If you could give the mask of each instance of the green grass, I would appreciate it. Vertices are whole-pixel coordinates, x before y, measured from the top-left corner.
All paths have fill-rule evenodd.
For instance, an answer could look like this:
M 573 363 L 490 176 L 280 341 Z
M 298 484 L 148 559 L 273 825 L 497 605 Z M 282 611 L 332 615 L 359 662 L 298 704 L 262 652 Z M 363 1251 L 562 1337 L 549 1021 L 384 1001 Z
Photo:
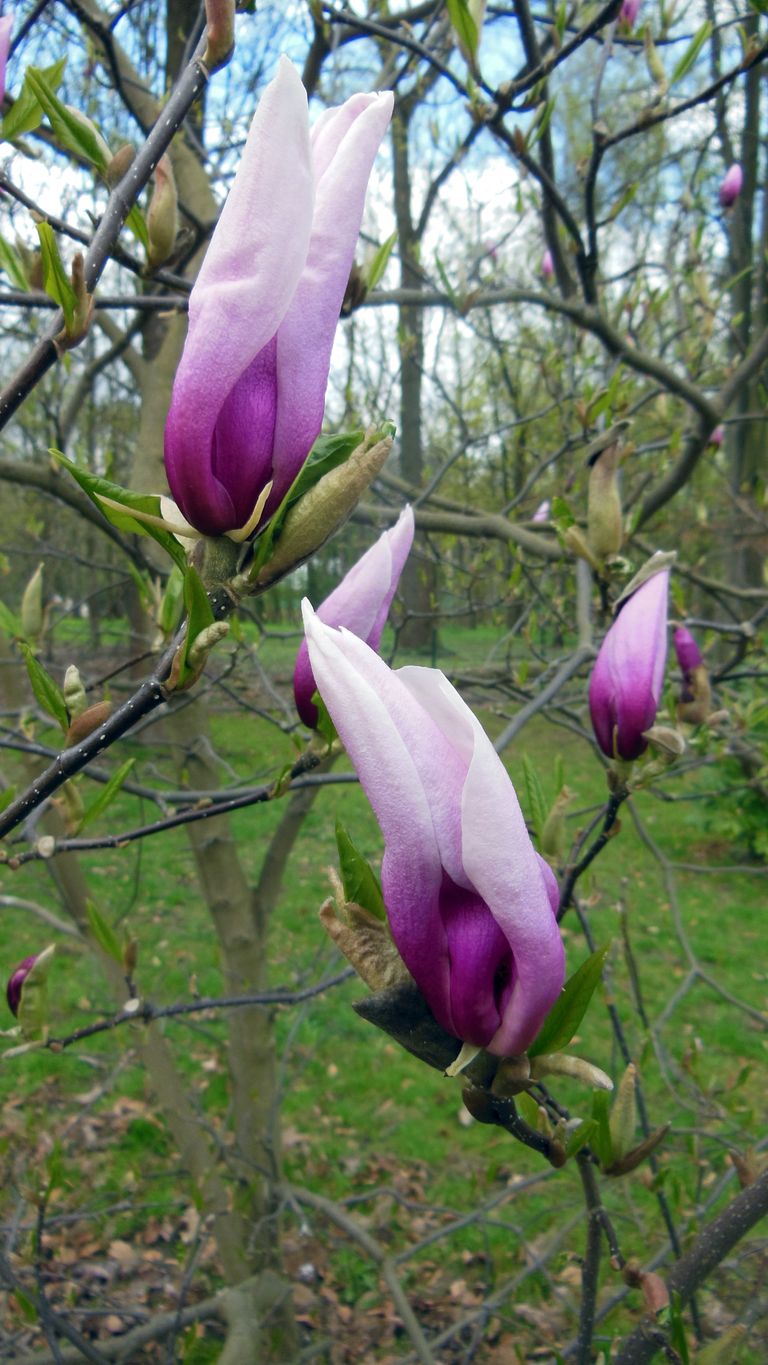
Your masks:
M 671 885 L 625 811 L 621 829 L 578 886 L 597 942 L 614 941 L 604 988 L 619 1010 L 633 1056 L 640 1064 L 653 1125 L 670 1120 L 674 1128 L 660 1153 L 660 1177 L 677 1218 L 685 1222 L 728 1169 L 727 1148 L 745 1151 L 765 1124 L 765 1028 L 700 979 L 681 997 L 657 1033 L 663 1052 L 657 1057 L 633 996 L 622 934 L 622 918 L 640 974 L 645 1015 L 657 1022 L 691 968 L 675 924 L 682 926 L 698 963 L 722 989 L 765 1012 L 766 978 L 761 920 L 764 880 L 748 873 L 706 873 L 705 866 L 744 860 L 742 850 L 719 842 L 710 849 L 699 803 L 683 799 L 715 784 L 715 770 L 664 782 L 673 803 L 648 790 L 634 798 L 640 819 L 667 859 L 697 863 L 701 872 L 675 871 Z M 509 1180 L 541 1172 L 541 1161 L 498 1129 L 461 1122 L 460 1087 L 422 1065 L 358 1018 L 350 1006 L 365 990 L 352 980 L 299 1011 L 278 1011 L 275 1036 L 284 1067 L 285 1169 L 289 1178 L 334 1199 L 366 1195 L 355 1209 L 395 1253 L 431 1229 L 501 1192 Z M 104 1210 L 130 1192 L 137 1206 L 90 1220 L 103 1236 L 141 1240 L 149 1218 L 167 1216 L 173 1225 L 192 1198 L 140 1066 L 124 1060 L 131 1047 L 131 1027 L 90 1040 L 61 1054 L 33 1053 L 0 1067 L 0 1092 L 10 1115 L 1 1128 L 3 1167 L 29 1156 L 25 1180 L 37 1180 L 50 1136 L 63 1134 L 66 1180 L 59 1201 L 74 1209 Z M 154 1001 L 170 1002 L 222 991 L 215 940 L 202 903 L 184 831 L 81 858 L 94 900 L 116 928 L 129 927 L 139 942 L 138 989 Z M 329 891 L 325 868 L 335 863 L 334 825 L 340 814 L 361 851 L 375 861 L 381 855 L 381 838 L 364 796 L 356 786 L 334 785 L 321 792 L 306 821 L 269 934 L 271 984 L 289 989 L 338 969 L 338 957 L 322 933 L 316 912 Z M 580 1209 L 578 1177 L 571 1165 L 488 1219 L 425 1251 L 407 1269 L 407 1283 L 417 1297 L 442 1269 L 448 1283 L 502 1280 L 525 1264 L 525 1237 L 537 1239 Z M 574 795 L 567 829 L 573 837 L 605 798 L 605 776 L 589 745 L 576 733 L 535 720 L 506 757 L 520 793 L 524 754 L 533 762 L 550 797 L 557 754 Z M 227 1112 L 226 1019 L 168 1021 L 164 1029 L 210 1123 L 223 1132 Z M 108 1013 L 110 999 L 93 959 L 70 939 L 61 939 L 53 974 L 51 1027 L 56 1035 Z M 245 776 L 274 774 L 295 755 L 292 739 L 253 714 L 244 718 L 232 709 L 210 716 L 214 743 L 222 758 Z M 621 1181 L 605 1181 L 605 1195 L 626 1254 L 643 1258 L 665 1242 L 648 1167 Z M 346 1239 L 319 1224 L 318 1235 L 326 1239 L 329 1278 L 343 1303 L 381 1301 L 378 1277 Z M 255 877 L 283 807 L 276 802 L 237 812 L 232 822 L 248 876 Z M 574 1049 L 619 1077 L 622 1066 L 601 1000 L 595 1000 Z M 20 910 L 5 908 L 3 958 L 8 967 L 57 935 Z M 552 1307 L 552 1283 L 568 1284 L 569 1268 L 583 1249 L 583 1227 L 576 1228 L 543 1275 L 525 1285 L 525 1302 Z M 481 666 L 493 644 L 491 631 L 444 630 L 441 665 Z M 56 892 L 45 865 L 30 864 L 4 877 L 5 893 L 57 908 Z M 157 817 L 153 807 L 123 794 L 94 830 L 120 830 Z M 287 678 L 296 646 L 286 640 L 265 640 L 259 650 L 266 666 Z M 571 971 L 588 952 L 576 920 L 569 914 L 563 929 Z M 138 756 L 133 778 L 150 783 L 156 756 L 147 742 L 119 747 Z M 562 1083 L 556 1094 L 574 1114 L 587 1115 L 590 1095 L 573 1083 Z M 381 1186 L 392 1188 L 413 1207 L 392 1201 L 380 1212 Z M 625 1331 L 632 1318 L 623 1313 L 612 1318 L 609 1330 Z M 172 1254 L 183 1261 L 185 1247 L 168 1234 Z M 503 720 L 490 711 L 483 716 L 492 734 Z M 566 1314 L 559 1326 L 566 1339 L 574 1325 Z M 759 1348 L 740 1357 L 747 1364 L 760 1361 Z M 606 1283 L 616 1290 L 620 1278 L 606 1271 Z M 68 1139 L 67 1123 L 86 1112 Z

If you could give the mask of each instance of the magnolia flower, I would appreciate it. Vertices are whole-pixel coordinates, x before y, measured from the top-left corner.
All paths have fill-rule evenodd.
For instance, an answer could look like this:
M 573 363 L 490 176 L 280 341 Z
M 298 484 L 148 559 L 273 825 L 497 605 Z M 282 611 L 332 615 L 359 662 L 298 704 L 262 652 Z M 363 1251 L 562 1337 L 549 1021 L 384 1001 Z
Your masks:
M 551 252 L 548 248 L 543 255 L 541 265 L 541 273 L 546 282 L 553 280 L 555 274 L 553 257 Z
M 728 208 L 733 205 L 741 192 L 743 185 L 743 172 L 741 166 L 735 162 L 727 171 L 719 187 L 719 200 L 721 207 Z
M 544 499 L 538 506 L 532 518 L 533 523 L 541 523 L 549 521 L 551 513 L 551 503 L 550 499 Z
M 248 525 L 261 494 L 271 485 L 266 515 L 274 509 L 298 473 L 320 429 L 334 334 L 353 259 L 372 162 L 392 115 L 392 94 L 355 95 L 339 108 L 326 110 L 309 131 L 306 95 L 297 70 L 283 57 L 274 80 L 267 86 L 254 118 L 238 171 L 190 297 L 188 335 L 175 380 L 165 434 L 166 471 L 173 495 L 185 518 L 204 534 L 219 534 Z
M 11 16 L 0 16 L 0 103 L 3 99 L 5 92 L 5 78 L 7 62 L 9 53 L 13 20 Z
M 317 619 L 327 625 L 343 626 L 362 639 L 374 650 L 378 650 L 387 616 L 414 537 L 414 519 L 411 507 L 406 506 L 394 527 L 385 531 L 372 547 L 355 563 L 335 589 L 317 609 Z M 295 665 L 293 685 L 297 712 L 306 725 L 315 729 L 318 717 L 312 697 L 317 689 L 309 658 L 306 638 L 300 647 Z
M 589 686 L 589 701 L 592 723 L 599 746 L 609 758 L 619 758 L 629 761 L 638 758 L 647 748 L 646 731 L 653 725 L 661 696 L 667 648 L 667 603 L 669 571 L 665 569 L 656 573 L 642 584 L 622 606 L 616 619 L 606 634 L 593 669 Z
M 682 626 L 674 630 L 673 642 L 678 663 L 683 675 L 689 674 L 703 663 L 702 655 L 696 640 L 686 627 Z
M 318 687 L 376 814 L 385 840 L 382 887 L 392 935 L 403 960 L 442 1027 L 465 1042 L 500 1055 L 521 1054 L 534 1039 L 563 985 L 564 955 L 555 915 L 559 896 L 553 874 L 532 847 L 512 783 L 477 719 L 440 671 L 410 666 L 393 672 L 366 644 L 346 630 L 337 631 L 321 623 L 306 602 L 304 616 L 311 664 Z
M 709 437 L 708 444 L 719 449 L 723 444 L 725 435 L 725 427 L 721 424 L 714 428 Z
M 8 980 L 6 988 L 6 997 L 9 1008 L 14 1017 L 18 1016 L 19 1007 L 21 1002 L 22 987 L 30 971 L 38 959 L 38 953 L 26 958 L 16 966 Z
M 630 29 L 634 28 L 641 6 L 641 0 L 623 0 L 619 15 L 619 20 L 627 25 Z
M 708 672 L 700 649 L 692 634 L 683 625 L 674 631 L 674 645 L 678 663 L 682 674 L 682 682 L 677 700 L 676 712 L 678 720 L 696 725 L 708 720 L 712 711 L 712 691 Z

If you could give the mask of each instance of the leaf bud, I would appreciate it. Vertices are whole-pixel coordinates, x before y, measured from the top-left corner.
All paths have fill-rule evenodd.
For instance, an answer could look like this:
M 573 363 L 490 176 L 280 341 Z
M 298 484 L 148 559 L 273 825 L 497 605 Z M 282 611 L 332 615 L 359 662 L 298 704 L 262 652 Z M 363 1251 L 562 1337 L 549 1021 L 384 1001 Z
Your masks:
M 629 1173 L 638 1167 L 660 1144 L 668 1132 L 670 1125 L 668 1123 L 656 1129 L 640 1143 L 629 1151 L 622 1159 L 613 1161 L 610 1167 L 605 1167 L 605 1174 L 615 1178 Z
M 563 532 L 562 539 L 565 546 L 575 555 L 584 559 L 594 571 L 599 572 L 601 568 L 600 562 L 592 550 L 584 534 L 578 526 L 572 524 Z
M 107 720 L 112 710 L 112 703 L 108 701 L 102 701 L 89 707 L 72 720 L 66 735 L 66 742 L 69 747 L 81 742 L 90 734 Z
M 492 1093 L 502 1098 L 511 1098 L 527 1089 L 531 1078 L 531 1064 L 527 1056 L 523 1055 L 518 1057 L 512 1056 L 504 1058 L 500 1061 L 492 1083 Z
M 355 507 L 362 494 L 382 467 L 391 449 L 392 439 L 389 435 L 371 446 L 373 433 L 369 432 L 345 462 L 325 475 L 289 511 L 273 555 L 259 572 L 256 580 L 259 588 L 266 587 L 303 563 L 340 529 Z
M 620 1161 L 631 1150 L 635 1134 L 637 1119 L 636 1096 L 636 1067 L 631 1062 L 627 1067 L 620 1082 L 609 1120 L 613 1163 Z
M 323 904 L 319 913 L 324 928 L 364 982 L 375 992 L 412 979 L 395 945 L 386 923 L 358 905 L 344 900 L 342 888 L 335 878 L 337 899 L 330 897 Z
M 43 575 L 44 565 L 42 561 L 37 566 L 23 591 L 20 607 L 20 616 L 22 632 L 26 640 L 37 641 L 42 631 L 44 622 L 43 597 Z
M 624 450 L 619 441 L 615 440 L 596 453 L 590 460 L 587 521 L 587 537 L 591 550 L 600 561 L 618 553 L 623 541 L 623 522 L 618 480 L 618 469 Z
M 537 1080 L 549 1075 L 564 1075 L 583 1082 L 592 1088 L 609 1091 L 613 1090 L 613 1082 L 601 1069 L 582 1058 L 565 1053 L 552 1053 L 536 1056 L 531 1059 L 530 1066 L 531 1079 Z
M 661 755 L 670 761 L 682 755 L 685 751 L 686 746 L 684 736 L 674 727 L 662 725 L 653 725 L 647 730 L 643 732 L 643 737 L 659 751 Z
M 564 786 L 556 797 L 547 815 L 542 828 L 540 841 L 542 854 L 549 861 L 553 863 L 560 863 L 564 856 L 566 844 L 566 828 L 565 815 L 567 808 L 573 799 L 573 794 L 568 787 Z
M 134 159 L 136 154 L 134 146 L 129 143 L 124 143 L 110 159 L 104 173 L 104 179 L 111 190 L 123 179 Z
M 234 30 L 235 26 L 235 0 L 205 0 L 205 7 L 207 23 L 205 52 L 203 56 L 203 63 L 210 73 L 227 64 L 233 54 L 235 46 Z
M 147 215 L 147 227 L 149 239 L 147 266 L 149 272 L 158 268 L 173 254 L 177 232 L 177 194 L 174 175 L 170 159 L 167 155 L 162 155 L 155 169 L 153 193 Z
M 87 707 L 87 694 L 79 670 L 76 665 L 72 664 L 67 667 L 64 677 L 62 689 L 64 700 L 72 722 L 83 714 Z

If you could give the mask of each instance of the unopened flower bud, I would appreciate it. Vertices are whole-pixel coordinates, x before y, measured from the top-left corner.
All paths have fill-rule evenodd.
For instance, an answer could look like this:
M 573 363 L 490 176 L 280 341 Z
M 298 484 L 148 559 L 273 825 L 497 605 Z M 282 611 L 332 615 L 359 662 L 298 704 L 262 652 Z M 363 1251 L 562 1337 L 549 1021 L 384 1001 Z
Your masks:
M 709 437 L 709 445 L 718 448 L 722 447 L 725 437 L 725 427 L 721 424 L 714 428 Z
M 258 587 L 265 587 L 300 565 L 336 533 L 348 518 L 362 494 L 382 467 L 391 449 L 393 439 L 388 436 L 372 445 L 370 433 L 344 463 L 324 476 L 288 513 L 274 553 L 257 575 Z
M 47 1021 L 47 978 L 55 951 L 55 945 L 50 945 L 41 952 L 24 959 L 12 972 L 6 987 L 6 997 L 10 1010 L 18 1020 L 24 1038 L 38 1037 L 45 1029 Z
M 735 162 L 728 170 L 720 184 L 718 194 L 721 207 L 727 209 L 731 207 L 738 198 L 743 187 L 743 172 L 741 166 Z
M 68 666 L 63 681 L 63 697 L 69 713 L 71 721 L 79 717 L 87 709 L 87 694 L 77 666 L 73 664 Z
M 692 725 L 700 724 L 707 720 L 712 711 L 712 694 L 708 671 L 697 643 L 689 631 L 684 627 L 678 627 L 674 634 L 674 645 L 678 661 L 682 674 L 682 683 L 676 710 L 678 720 Z
M 627 26 L 630 31 L 634 28 L 641 6 L 641 0 L 623 0 L 619 15 L 619 21 Z
M 587 522 L 587 536 L 590 547 L 596 557 L 601 560 L 618 553 L 623 541 L 622 511 L 618 481 L 618 467 L 624 450 L 616 439 L 592 456 L 590 463 Z
M 545 281 L 549 283 L 554 279 L 555 273 L 553 257 L 551 252 L 548 248 L 543 255 L 541 263 L 541 274 Z
M 6 997 L 9 1008 L 14 1017 L 18 1016 L 19 1005 L 21 1000 L 22 986 L 31 968 L 37 960 L 38 954 L 29 956 L 20 962 L 9 977 L 6 988 Z
M 210 73 L 226 65 L 231 57 L 235 46 L 234 30 L 235 26 L 235 0 L 205 0 L 205 7 L 207 23 L 206 38 L 206 49 L 202 61 Z
M 133 161 L 136 154 L 134 146 L 129 143 L 124 143 L 110 159 L 104 173 L 104 177 L 109 188 L 113 189 L 123 178 Z
M 673 639 L 676 656 L 681 670 L 684 676 L 703 663 L 703 658 L 699 647 L 693 635 L 683 625 L 675 629 Z
M 147 265 L 149 270 L 157 269 L 173 254 L 177 233 L 177 195 L 174 176 L 170 159 L 167 155 L 163 155 L 155 168 L 153 193 L 147 215 L 147 226 L 149 241 Z
M 44 566 L 42 562 L 36 568 L 23 591 L 20 608 L 20 616 L 22 632 L 27 640 L 36 641 L 41 633 L 44 621 L 43 602 L 43 574 Z

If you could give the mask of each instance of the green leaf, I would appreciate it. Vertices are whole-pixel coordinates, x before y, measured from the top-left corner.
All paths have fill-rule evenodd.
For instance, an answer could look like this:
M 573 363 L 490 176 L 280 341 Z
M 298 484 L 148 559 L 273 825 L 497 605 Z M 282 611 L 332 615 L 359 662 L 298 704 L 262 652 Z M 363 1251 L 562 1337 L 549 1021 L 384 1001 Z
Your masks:
M 336 728 L 325 705 L 319 693 L 315 692 L 310 700 L 317 710 L 318 716 L 315 728 L 326 742 L 329 748 L 338 737 Z
M 0 235 L 0 267 L 15 287 L 23 291 L 27 291 L 29 286 L 20 255 L 4 238 Z
M 694 64 L 702 47 L 709 37 L 712 30 L 712 22 L 707 19 L 694 36 L 685 52 L 674 69 L 668 85 L 672 86 L 686 75 Z
M 263 532 L 255 542 L 253 564 L 249 572 L 251 578 L 255 578 L 270 556 L 282 530 L 287 514 L 296 502 L 316 484 L 324 475 L 345 462 L 365 437 L 363 429 L 351 432 L 332 435 L 324 435 L 317 438 L 302 468 Z
M 195 568 L 189 564 L 185 570 L 183 584 L 183 598 L 187 616 L 186 632 L 181 652 L 179 676 L 177 686 L 183 687 L 193 670 L 188 667 L 188 658 L 195 641 L 202 631 L 212 624 L 215 618 L 203 583 Z
M 184 573 L 187 566 L 186 551 L 171 532 L 144 523 L 131 516 L 131 509 L 161 518 L 160 495 L 139 494 L 90 473 L 80 468 L 55 448 L 51 448 L 49 453 L 70 472 L 83 490 L 108 521 L 119 529 L 134 534 L 148 536 L 156 541 Z M 126 507 L 124 512 L 109 506 L 101 501 L 105 497 Z
M 366 271 L 365 284 L 368 291 L 373 290 L 379 282 L 383 276 L 398 235 L 396 231 L 378 247 Z
M 577 1128 L 569 1134 L 566 1146 L 566 1157 L 571 1158 L 586 1145 L 593 1142 L 597 1135 L 599 1124 L 592 1118 L 582 1121 Z
M 475 59 L 477 52 L 479 37 L 477 25 L 468 7 L 468 0 L 447 0 L 447 7 L 451 23 L 458 39 L 468 58 Z
M 92 901 L 88 900 L 86 904 L 86 910 L 91 931 L 96 941 L 105 953 L 123 966 L 123 952 L 121 943 L 112 927 Z
M 28 1322 L 33 1323 L 38 1320 L 38 1314 L 36 1306 L 32 1300 L 15 1284 L 13 1291 L 14 1298 L 18 1304 L 21 1310 L 23 1315 Z
M 176 629 L 180 622 L 183 602 L 184 576 L 178 566 L 174 564 L 166 583 L 160 607 L 158 624 L 165 635 L 169 635 Z
M 47 116 L 52 129 L 59 143 L 103 172 L 109 163 L 109 155 L 99 134 L 89 121 L 81 121 L 76 112 L 67 107 L 55 94 L 43 70 L 32 67 L 26 72 L 26 81 L 40 106 Z
M 20 640 L 19 647 L 23 654 L 33 693 L 40 706 L 55 719 L 66 734 L 69 724 L 69 717 L 62 690 L 36 657 L 28 643 Z
M 42 259 L 43 285 L 45 291 L 62 309 L 68 329 L 72 326 L 77 301 L 75 293 L 61 259 L 55 234 L 48 223 L 38 222 L 36 226 L 40 242 Z
M 527 754 L 523 754 L 523 767 L 527 801 L 527 807 L 531 824 L 537 839 L 540 839 L 548 813 L 548 806 L 537 772 Z
M 20 94 L 2 122 L 2 135 L 4 139 L 13 140 L 37 128 L 42 120 L 44 112 L 29 82 L 29 71 L 27 71 Z M 43 76 L 49 91 L 57 89 L 61 82 L 66 64 L 67 57 L 63 57 L 47 68 L 37 69 L 37 74 Z
M 592 1094 L 592 1121 L 595 1126 L 590 1142 L 601 1165 L 604 1169 L 608 1169 L 613 1163 L 613 1151 L 609 1123 L 609 1097 L 607 1091 L 595 1090 Z
M 530 1057 L 562 1051 L 577 1032 L 592 997 L 600 981 L 603 964 L 610 947 L 608 943 L 591 954 L 567 981 L 558 999 L 546 1017 L 538 1036 L 528 1050 Z
M 515 1105 L 523 1120 L 531 1127 L 535 1129 L 538 1122 L 538 1104 L 532 1095 L 526 1091 L 522 1091 L 519 1095 L 515 1096 Z
M 1 791 L 0 792 L 0 813 L 7 808 L 15 798 L 16 788 L 14 785 L 10 785 Z
M 22 634 L 20 619 L 0 600 L 0 628 L 13 639 Z
M 559 496 L 555 496 L 552 500 L 551 511 L 552 519 L 561 530 L 565 530 L 570 526 L 575 524 L 576 519 L 572 512 L 568 503 Z
M 379 920 L 386 921 L 386 911 L 379 882 L 371 866 L 358 851 L 341 822 L 336 822 L 336 839 L 339 856 L 340 872 L 346 900 L 354 903 L 367 910 Z
M 119 792 L 135 763 L 135 758 L 130 758 L 124 762 L 103 787 L 97 797 L 85 810 L 82 816 L 80 826 L 81 831 L 88 824 L 94 821 L 107 809 Z
M 126 217 L 125 224 L 130 230 L 141 244 L 145 250 L 149 250 L 149 233 L 144 216 L 138 205 L 134 205 Z
M 535 124 L 526 139 L 526 146 L 531 150 L 544 135 L 550 123 L 555 107 L 555 97 L 547 100 L 542 109 L 541 115 L 537 113 Z
M 453 306 L 460 310 L 460 302 L 456 293 L 451 283 L 440 257 L 436 254 L 435 259 L 436 267 L 441 281 L 446 292 Z

